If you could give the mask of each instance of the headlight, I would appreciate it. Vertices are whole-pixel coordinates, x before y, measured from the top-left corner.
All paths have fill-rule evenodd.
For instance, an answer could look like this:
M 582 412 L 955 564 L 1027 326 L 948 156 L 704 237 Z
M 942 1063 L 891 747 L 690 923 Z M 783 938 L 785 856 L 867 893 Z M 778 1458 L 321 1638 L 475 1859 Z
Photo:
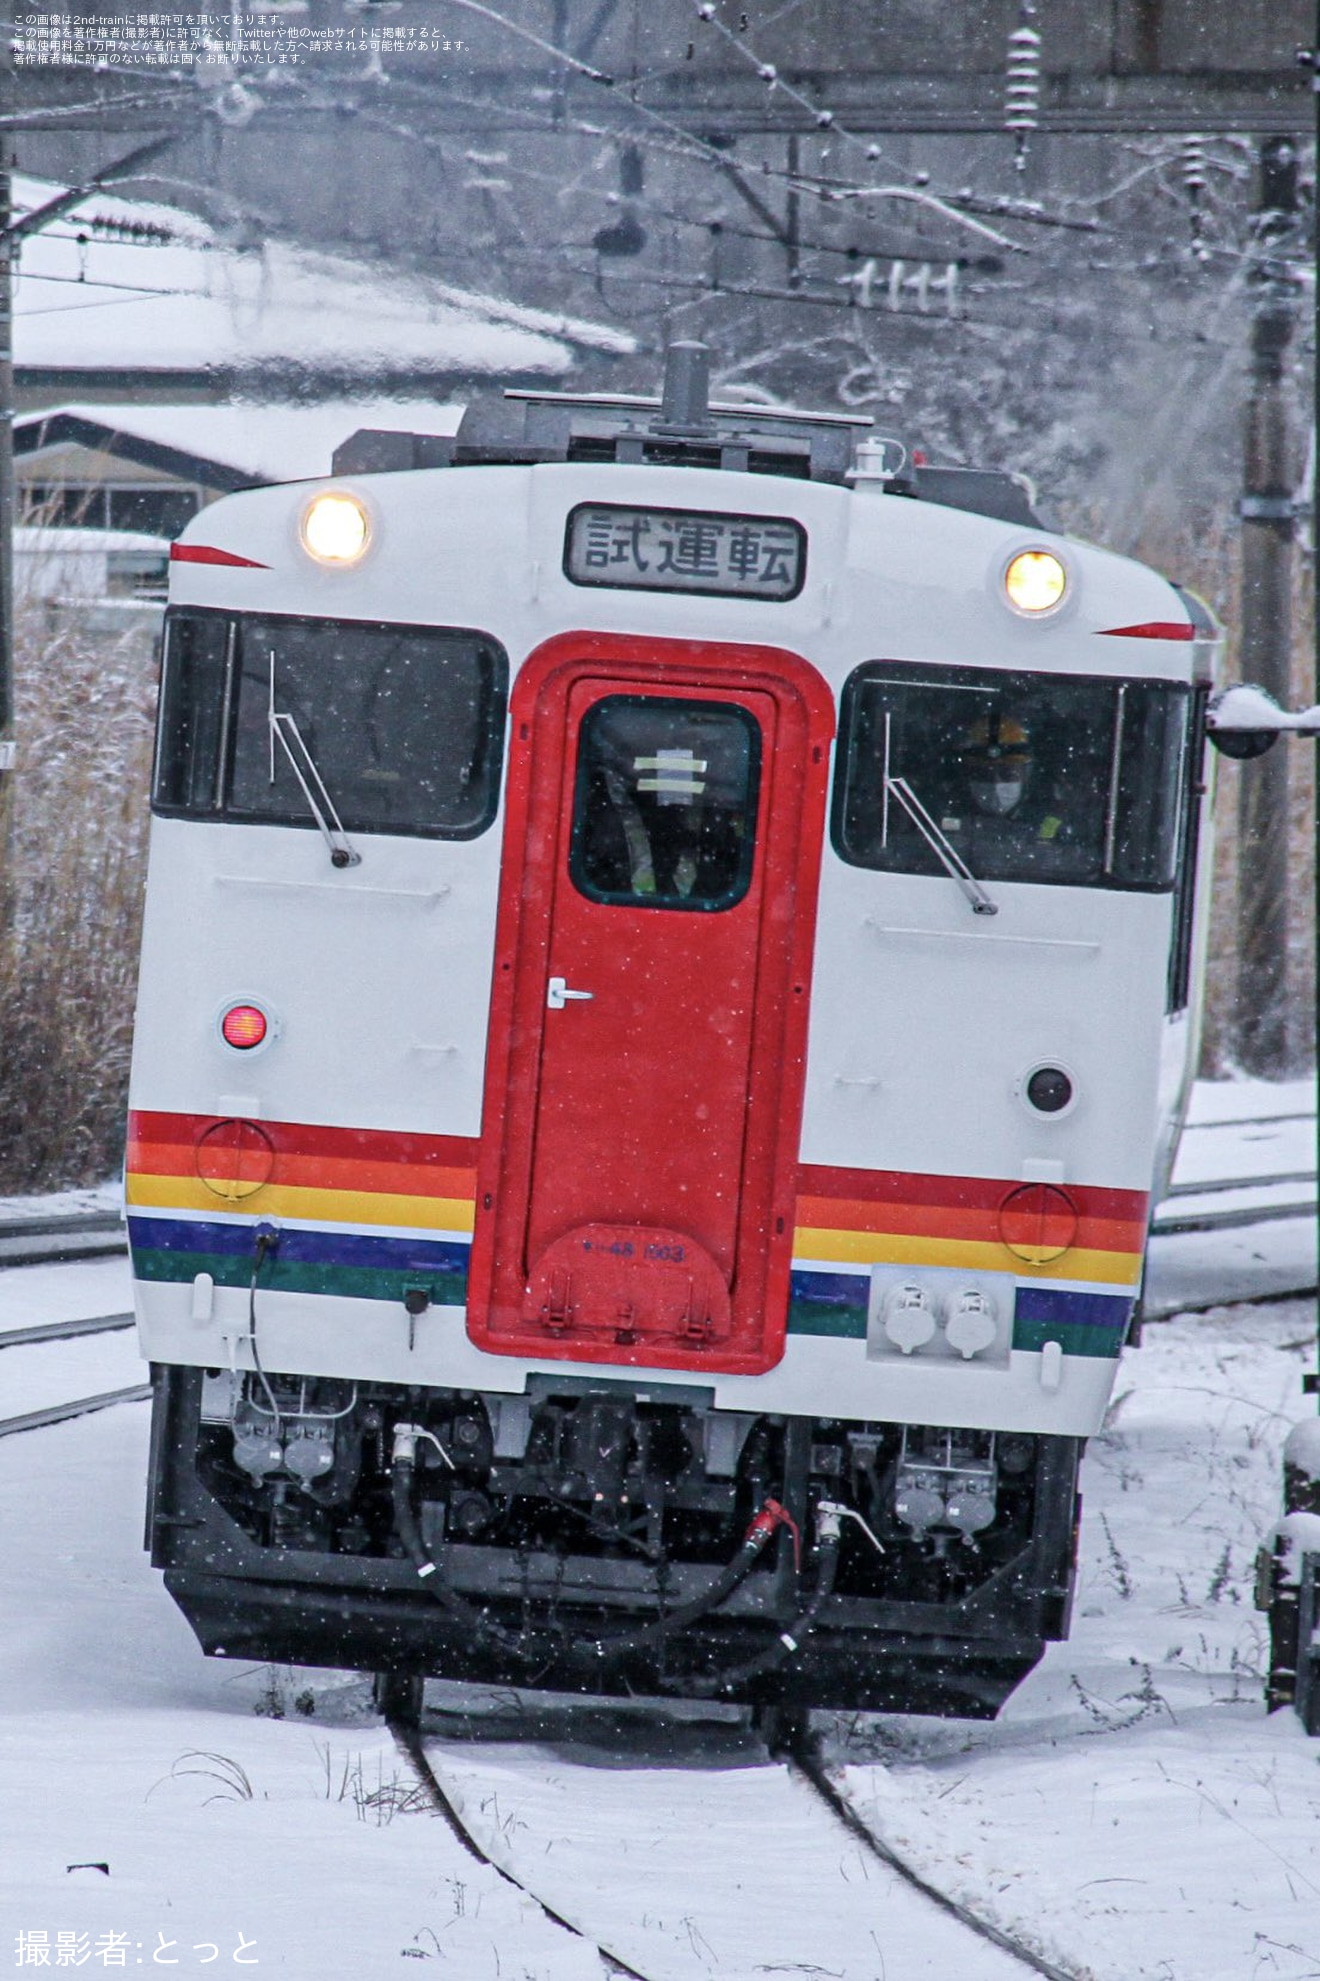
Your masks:
M 344 490 L 318 494 L 307 506 L 301 522 L 301 540 L 308 553 L 322 563 L 341 566 L 355 563 L 366 550 L 369 538 L 368 514 L 364 504 L 355 496 Z
M 1067 588 L 1067 572 L 1061 560 L 1052 552 L 1045 550 L 1026 550 L 1014 556 L 1005 570 L 1003 584 L 1007 600 L 1019 612 L 1030 615 L 1049 612 L 1060 604 Z

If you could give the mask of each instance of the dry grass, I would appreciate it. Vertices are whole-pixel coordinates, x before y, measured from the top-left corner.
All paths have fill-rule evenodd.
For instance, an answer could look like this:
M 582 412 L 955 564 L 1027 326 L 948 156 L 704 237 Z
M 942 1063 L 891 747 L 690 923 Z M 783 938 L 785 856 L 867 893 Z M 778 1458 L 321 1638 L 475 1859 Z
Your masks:
M 18 600 L 15 633 L 17 769 L 10 779 L 0 882 L 0 1113 L 6 1128 L 0 1151 L 0 1193 L 38 1191 L 97 1182 L 112 1174 L 121 1159 L 146 849 L 148 782 L 155 687 L 152 630 L 141 622 L 103 633 L 88 615 Z

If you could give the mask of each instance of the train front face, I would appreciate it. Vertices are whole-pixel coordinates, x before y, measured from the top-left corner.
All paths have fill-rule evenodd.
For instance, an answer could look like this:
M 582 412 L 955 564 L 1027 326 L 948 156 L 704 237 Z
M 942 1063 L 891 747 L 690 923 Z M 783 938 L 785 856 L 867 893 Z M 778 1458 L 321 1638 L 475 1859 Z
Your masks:
M 1211 640 L 1180 593 L 1142 567 L 1031 529 L 888 492 L 698 467 L 569 464 L 451 468 L 245 493 L 204 512 L 176 548 L 166 646 L 127 1177 L 142 1346 L 157 1370 L 150 1518 L 152 1554 L 208 1653 L 537 1685 L 986 1715 L 1068 1626 L 1080 1443 L 1100 1425 L 1140 1276 L 1152 1174 L 1191 1061 L 1198 706 Z

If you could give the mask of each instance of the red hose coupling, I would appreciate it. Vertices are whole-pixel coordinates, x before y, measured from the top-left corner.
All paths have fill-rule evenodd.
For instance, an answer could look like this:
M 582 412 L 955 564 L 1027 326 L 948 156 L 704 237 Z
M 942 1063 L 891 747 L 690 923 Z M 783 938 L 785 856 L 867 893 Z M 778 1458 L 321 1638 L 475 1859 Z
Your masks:
M 801 1538 L 799 1526 L 785 1507 L 774 1498 L 766 1500 L 747 1530 L 744 1545 L 753 1544 L 758 1551 L 765 1545 L 780 1526 L 787 1526 L 793 1538 L 795 1571 L 801 1571 Z

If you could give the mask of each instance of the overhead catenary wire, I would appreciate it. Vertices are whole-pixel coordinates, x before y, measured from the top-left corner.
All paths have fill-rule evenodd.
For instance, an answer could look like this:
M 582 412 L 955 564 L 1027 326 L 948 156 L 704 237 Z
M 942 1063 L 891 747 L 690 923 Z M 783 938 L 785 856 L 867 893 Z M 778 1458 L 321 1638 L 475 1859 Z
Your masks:
M 741 33 L 736 34 L 720 20 L 714 0 L 691 0 L 697 20 L 710 28 L 732 47 L 740 59 L 748 63 L 771 90 L 785 96 L 808 114 L 816 127 L 849 144 L 860 146 L 869 160 L 878 160 L 882 155 L 882 148 L 877 141 L 864 139 L 841 124 L 834 111 L 812 99 L 795 85 L 785 80 L 777 66 L 765 60 Z
M 943 217 L 975 226 L 974 211 L 991 212 L 1030 224 L 1080 226 L 1085 224 L 1077 215 L 1047 214 L 1034 202 L 1012 202 L 1006 198 L 978 197 L 969 189 L 936 191 L 921 183 L 910 187 L 852 185 L 770 165 L 763 161 L 754 169 L 758 176 L 771 176 L 794 190 L 811 193 L 826 200 L 898 199 L 927 203 Z M 620 98 L 631 112 L 661 121 L 669 135 L 664 142 L 678 155 L 728 169 L 723 153 L 696 134 L 654 111 L 632 92 L 624 90 Z M 613 89 L 620 86 L 619 80 L 530 33 L 481 0 L 452 0 L 497 25 L 527 39 L 558 62 Z M 618 129 L 572 121 L 572 126 L 582 134 L 618 141 Z M 794 93 L 818 115 L 822 127 L 839 136 L 837 122 L 830 113 L 820 111 L 812 99 L 799 91 Z M 1000 235 L 996 243 L 1011 252 L 1024 252 L 1022 244 Z M 396 133 L 424 142 L 424 135 L 411 126 L 406 133 L 396 126 Z M 563 128 L 550 119 L 541 119 L 542 128 Z M 714 23 L 727 38 L 738 40 L 722 24 Z M 878 155 L 878 147 L 867 145 L 868 157 Z M 298 78 L 300 88 L 311 88 L 311 81 Z M 832 244 L 821 244 L 821 251 L 831 251 Z M 474 100 L 465 98 L 476 108 L 482 107 Z M 1142 170 L 1157 169 L 1159 162 Z M 658 142 L 653 137 L 640 142 Z M 507 104 L 498 107 L 507 113 Z M 750 59 L 756 51 L 746 51 Z M 843 132 L 851 140 L 854 134 Z
M 911 187 L 851 185 L 800 170 L 791 173 L 764 160 L 746 169 L 754 176 L 768 177 L 796 192 L 811 194 L 830 203 L 884 198 L 926 209 L 942 219 L 976 227 L 977 223 L 971 209 L 989 210 L 1002 219 L 1005 207 L 1013 209 L 1008 217 L 1021 222 L 1080 227 L 1088 223 L 1077 211 L 1049 215 L 1028 202 L 1016 202 L 976 194 L 971 188 L 938 192 L 919 184 Z M 634 133 L 630 141 L 661 148 L 673 156 L 727 172 L 727 153 L 666 118 L 663 138 L 654 132 Z M 819 241 L 808 246 L 806 253 L 860 261 L 876 251 Z M 572 118 L 569 127 L 581 135 L 614 144 L 620 141 L 619 127 L 586 123 Z M 446 141 L 419 131 L 415 126 L 403 126 L 381 117 L 380 128 L 392 128 L 396 135 L 443 150 Z M 677 215 L 651 201 L 645 210 L 662 213 L 665 218 L 687 228 L 711 230 L 714 223 L 696 216 Z M 774 244 L 775 236 L 723 220 L 718 224 L 730 237 Z M 630 114 L 634 112 L 657 115 L 629 94 L 616 77 L 608 79 L 610 89 L 619 91 L 615 100 Z M 482 0 L 462 0 L 497 26 L 518 26 Z M 707 285 L 711 294 L 759 293 L 756 285 L 716 282 Z M 1157 173 L 1172 163 L 1176 153 L 1172 149 L 1162 158 L 1144 163 L 1131 178 L 1133 182 L 1148 173 Z M 579 183 L 579 191 L 583 196 L 617 205 L 619 197 Z M 993 243 L 1010 252 L 1021 252 L 1021 244 L 991 228 Z M 553 120 L 529 114 L 525 120 L 530 128 L 554 129 Z M 546 42 L 545 49 L 555 60 L 566 59 L 572 67 L 576 58 Z M 932 254 L 899 256 L 893 249 L 882 250 L 884 259 L 937 259 Z M 534 176 L 531 168 L 512 162 L 508 169 L 524 179 Z M 1210 252 L 1217 258 L 1235 251 L 1217 244 Z M 605 77 L 607 72 L 582 63 L 592 77 Z M 311 87 L 311 79 L 299 77 L 297 86 L 300 92 Z M 369 111 L 357 113 L 374 122 L 380 114 Z M 851 297 L 838 306 L 852 307 L 855 299 Z M 827 299 L 815 295 L 811 300 L 823 305 Z M 1116 188 L 1100 198 L 1116 197 Z M 621 279 L 611 271 L 612 285 Z M 968 213 L 959 212 L 959 203 L 968 208 Z M 920 173 L 914 175 L 919 181 L 927 176 Z M 528 265 L 533 265 L 532 256 L 526 256 Z M 592 271 L 584 272 L 590 281 Z M 775 299 L 774 291 L 767 298 Z
M 604 204 L 613 212 L 624 204 L 641 215 L 708 234 L 717 229 L 722 235 L 770 246 L 779 245 L 773 234 L 724 219 L 678 213 L 670 203 L 631 194 L 625 197 L 612 189 L 596 188 L 578 183 L 573 194 Z M 1019 244 L 949 206 L 945 201 L 922 190 L 895 186 L 849 189 L 848 197 L 889 199 L 938 213 L 968 227 L 994 245 L 1015 252 L 1027 252 Z M 872 255 L 884 259 L 945 260 L 933 247 L 926 256 L 910 249 L 866 247 L 829 242 L 804 244 L 803 253 L 830 255 L 856 262 Z M 374 111 L 363 114 L 364 123 L 446 155 L 446 140 L 418 132 Z M 563 178 L 511 160 L 501 164 L 501 171 L 563 193 Z M 470 258 L 484 259 L 485 250 L 473 250 Z
M 563 119 L 516 102 L 498 102 L 447 87 L 444 101 L 492 118 L 520 117 L 523 127 L 560 135 L 567 132 L 617 145 L 624 134 L 619 126 L 595 123 L 576 114 Z M 1021 221 L 1025 224 L 1074 228 L 1087 227 L 1089 223 L 1074 216 L 1050 213 L 1038 202 L 1007 195 L 977 195 L 970 189 L 931 188 L 929 171 L 913 170 L 913 191 L 927 191 L 950 206 Z M 828 199 L 867 198 L 875 189 L 868 185 L 759 159 L 753 164 L 743 161 L 741 168 L 747 177 L 775 180 L 788 188 Z M 713 161 L 700 138 L 679 128 L 687 143 L 629 129 L 627 140 L 654 154 L 714 165 L 727 172 L 730 153 L 718 146 Z M 433 93 L 403 78 L 389 78 L 390 95 L 407 96 L 431 105 Z M 421 142 L 458 142 L 451 134 L 423 133 L 412 125 L 396 128 Z M 357 104 L 352 114 L 362 118 L 373 114 Z M 626 90 L 616 101 L 630 104 Z M 312 88 L 310 80 L 299 78 L 301 87 Z
M 926 172 L 914 171 L 912 187 L 889 187 L 852 183 L 775 165 L 768 161 L 744 162 L 740 172 L 751 180 L 770 179 L 788 189 L 831 204 L 880 198 L 935 202 L 946 220 L 982 214 L 1034 226 L 1095 232 L 1094 211 L 1143 177 L 1176 163 L 1177 149 L 1172 143 L 1160 158 L 1146 162 L 1118 186 L 1086 199 L 1060 194 L 1061 211 L 1049 211 L 1038 202 L 976 192 L 972 187 L 933 189 Z M 710 148 L 690 133 L 677 132 L 686 142 L 676 143 L 632 130 L 627 141 L 689 162 L 703 163 L 728 176 L 730 160 L 724 150 L 711 157 Z M 615 145 L 624 140 L 621 128 L 572 117 L 566 122 L 514 105 L 522 127 L 560 134 L 566 129 L 584 137 Z M 401 138 L 444 154 L 454 140 L 389 118 L 376 111 L 357 108 L 354 114 Z M 474 111 L 506 116 L 511 106 L 473 97 L 457 97 L 449 90 L 447 101 L 459 101 Z M 581 196 L 618 202 L 618 195 L 592 189 L 580 180 L 575 182 Z M 503 169 L 518 177 L 533 178 L 536 169 L 512 160 Z M 776 237 L 727 224 L 729 233 L 772 242 Z M 814 243 L 812 251 L 827 253 L 851 252 L 832 243 Z M 395 93 L 419 94 L 414 85 L 391 85 Z M 709 225 L 697 217 L 680 216 L 680 225 Z M 1007 251 L 1023 252 L 1023 244 L 1004 237 Z M 664 210 L 664 218 L 673 220 L 672 210 Z

